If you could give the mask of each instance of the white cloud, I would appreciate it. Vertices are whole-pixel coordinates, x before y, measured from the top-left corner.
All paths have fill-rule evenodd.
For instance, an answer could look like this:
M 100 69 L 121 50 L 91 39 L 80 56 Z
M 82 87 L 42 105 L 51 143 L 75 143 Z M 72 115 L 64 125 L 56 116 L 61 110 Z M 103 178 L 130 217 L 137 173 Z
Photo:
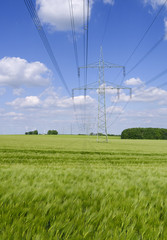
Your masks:
M 75 105 L 85 105 L 83 104 L 90 105 L 94 105 L 95 103 L 95 99 L 94 99 L 91 97 L 87 95 L 86 98 L 83 96 L 82 95 L 74 97 L 74 101 Z
M 70 17 L 69 4 L 69 0 L 36 0 L 37 10 L 38 10 L 38 14 L 42 22 L 43 23 L 47 24 L 52 27 L 53 30 L 64 31 L 71 30 Z M 83 0 L 74 0 L 72 1 L 73 5 L 73 11 L 75 22 L 76 31 L 78 29 L 82 26 L 83 22 Z M 91 14 L 91 10 L 93 2 L 94 1 L 90 1 L 90 16 Z M 84 10 L 87 11 L 87 9 Z
M 144 0 L 144 4 L 146 5 L 147 4 L 151 5 L 153 9 L 157 9 L 157 7 L 164 5 L 165 1 L 166 0 Z M 167 40 L 167 20 L 165 19 L 164 18 L 164 23 L 165 27 L 164 32 L 164 39 Z M 165 5 L 167 9 L 167 1 Z
M 130 96 L 124 92 L 121 93 L 119 99 L 120 102 L 125 102 L 131 100 L 133 102 L 152 102 L 157 101 L 157 103 L 161 105 L 166 103 L 167 101 L 167 91 L 164 90 L 156 87 L 152 87 L 146 88 L 143 87 L 141 88 L 132 89 L 132 97 L 130 100 Z M 111 100 L 113 101 L 116 99 L 114 98 Z
M 167 115 L 167 108 L 165 107 L 158 109 L 158 113 L 161 115 Z
M 80 95 L 73 98 L 74 99 L 67 97 L 60 97 L 55 91 L 53 87 L 50 87 L 46 89 L 45 90 L 43 93 L 38 96 L 28 96 L 24 98 L 17 98 L 11 102 L 7 102 L 6 104 L 11 106 L 17 109 L 19 108 L 28 109 L 26 108 L 32 109 L 36 108 L 51 109 L 71 109 L 75 103 L 75 106 L 81 106 L 86 105 L 90 107 L 91 107 L 95 104 L 95 100 L 91 97 L 87 95 L 85 100 L 85 97 Z
M 164 19 L 165 31 L 165 35 L 164 39 L 167 40 L 167 19 Z
M 13 89 L 13 95 L 19 96 L 24 93 L 24 89 L 22 88 L 15 88 L 17 89 Z
M 117 106 L 119 107 L 115 106 L 111 106 L 107 108 L 106 111 L 108 113 L 123 113 L 124 112 L 122 108 L 122 107 Z
M 131 85 L 134 86 L 143 84 L 143 83 L 140 78 L 132 78 L 130 79 L 125 81 L 126 86 L 127 85 Z
M 70 133 L 71 129 L 71 122 L 73 125 L 73 131 L 76 133 L 85 133 L 85 128 L 88 133 L 92 131 L 96 133 L 97 121 L 97 100 L 90 95 L 87 95 L 86 102 L 84 95 L 76 96 L 72 101 L 72 98 L 59 96 L 58 92 L 53 87 L 49 87 L 38 96 L 28 96 L 24 98 L 17 98 L 7 104 L 10 111 L 6 113 L 3 109 L 0 109 L 0 119 L 3 124 L 12 125 L 16 127 L 16 133 L 23 133 L 25 130 L 25 124 L 31 131 L 36 125 L 39 132 L 47 132 L 48 129 L 57 129 L 59 132 Z M 122 91 L 120 94 L 120 101 L 117 97 L 117 105 L 113 106 L 109 106 L 110 102 L 106 101 L 108 123 L 110 123 L 110 118 L 111 114 L 117 115 L 111 120 L 115 123 L 119 122 L 114 120 L 117 116 L 120 116 L 120 121 L 126 119 L 123 123 L 122 128 L 133 126 L 138 126 L 137 124 L 142 121 L 143 127 L 146 122 L 150 126 L 155 123 L 162 127 L 166 122 L 167 109 L 165 105 L 167 101 L 167 91 L 153 87 L 148 88 L 144 87 L 142 88 L 137 88 L 133 91 L 133 95 L 131 107 L 125 109 L 124 107 L 130 98 L 127 92 Z M 15 126 L 13 121 L 18 119 L 19 123 L 15 121 Z M 73 101 L 75 104 L 75 112 L 73 106 Z M 14 131 L 7 128 L 9 132 Z M 119 126 L 118 132 L 121 131 Z M 163 105 L 157 105 L 159 104 L 165 104 Z
M 149 102 L 157 101 L 159 104 L 163 104 L 167 99 L 167 91 L 164 90 L 159 88 L 153 87 L 148 87 L 150 88 L 137 90 L 132 95 L 132 101 Z
M 130 95 L 129 93 L 129 95 L 124 92 L 120 93 L 119 98 L 117 97 L 119 96 L 113 97 L 111 99 L 112 102 L 118 102 L 116 101 L 121 102 L 126 102 L 131 100 Z
M 113 0 L 104 0 L 102 1 L 106 4 L 109 4 L 114 5 L 115 1 Z
M 21 122 L 27 126 L 31 129 L 33 129 L 35 123 L 38 123 L 38 130 L 45 128 L 48 129 L 54 128 L 58 129 L 58 126 L 62 126 L 64 124 L 68 128 L 71 122 L 75 123 L 74 129 L 77 133 L 77 128 L 79 128 L 81 132 L 84 132 L 84 124 L 88 125 L 87 126 L 87 130 L 91 126 L 96 127 L 95 121 L 94 119 L 96 115 L 94 112 L 97 108 L 97 101 L 87 94 L 86 100 L 84 96 L 75 96 L 74 99 L 67 97 L 63 97 L 58 94 L 53 87 L 49 87 L 38 96 L 28 96 L 24 98 L 17 98 L 10 102 L 7 102 L 8 108 L 12 108 L 11 113 L 13 109 L 21 111 L 24 115 L 24 121 Z M 13 116 L 13 119 L 19 117 L 20 116 Z M 8 117 L 12 122 L 12 117 Z
M 77 106 L 86 105 L 91 105 L 95 103 L 95 100 L 91 97 L 88 94 L 85 99 L 85 97 L 81 95 L 79 96 L 75 96 L 73 99 L 68 97 L 60 97 L 56 91 L 55 91 L 54 87 L 50 87 L 46 89 L 45 89 L 39 96 L 44 107 L 48 108 L 49 107 L 53 107 L 68 108 L 73 107 L 74 103 Z
M 101 84 L 101 87 L 100 85 L 99 89 L 96 90 L 97 95 L 99 93 L 104 93 L 104 88 L 105 90 L 105 94 L 107 94 L 114 95 L 118 93 L 117 87 L 115 87 L 111 85 Z M 121 92 L 121 89 L 120 90 Z
M 9 118 L 13 120 L 20 120 L 24 119 L 24 115 L 22 113 L 10 112 L 2 112 L 4 113 L 0 113 L 0 117 L 2 118 L 9 119 Z
M 63 98 L 59 97 L 55 92 L 55 95 L 52 95 L 45 98 L 42 103 L 43 105 L 43 107 L 48 108 L 52 107 L 61 108 L 72 108 L 75 103 L 75 106 L 81 106 L 85 105 L 92 106 L 90 105 L 94 104 L 95 100 L 91 97 L 87 95 L 85 100 L 84 96 L 77 96 L 73 98 L 75 99 L 64 97 Z
M 28 96 L 24 98 L 16 98 L 14 101 L 6 103 L 6 104 L 11 106 L 17 109 L 18 108 L 32 108 L 39 107 L 40 105 L 40 99 L 36 96 Z
M 27 86 L 45 86 L 49 84 L 51 76 L 50 72 L 44 64 L 39 62 L 28 62 L 24 59 L 22 59 L 18 57 L 5 57 L 1 59 L 0 60 L 0 85 L 3 86 L 10 86 L 15 88 L 19 88 L 19 87 L 24 85 Z
M 166 2 L 163 0 L 144 0 L 145 5 L 146 4 L 150 4 L 155 10 L 159 5 L 162 5 Z M 166 5 L 167 7 L 167 4 Z

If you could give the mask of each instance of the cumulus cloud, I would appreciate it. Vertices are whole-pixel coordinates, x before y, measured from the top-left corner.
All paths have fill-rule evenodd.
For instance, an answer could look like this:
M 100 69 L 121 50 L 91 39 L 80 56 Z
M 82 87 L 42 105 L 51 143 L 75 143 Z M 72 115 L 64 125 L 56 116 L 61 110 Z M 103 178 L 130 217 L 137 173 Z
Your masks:
M 47 109 L 71 109 L 75 103 L 75 106 L 79 106 L 86 105 L 90 107 L 92 107 L 95 102 L 95 99 L 94 99 L 90 96 L 87 95 L 86 98 L 83 96 L 75 96 L 73 99 L 68 97 L 60 97 L 56 92 L 53 87 L 48 87 L 43 93 L 38 96 L 28 96 L 24 98 L 17 98 L 11 102 L 7 102 L 6 104 L 13 107 L 17 109 L 21 108 L 24 109 L 32 109 L 36 108 Z
M 10 86 L 15 88 L 19 88 L 21 86 L 45 86 L 49 84 L 51 78 L 51 74 L 47 67 L 42 63 L 40 62 L 28 62 L 24 59 L 18 58 L 20 57 L 5 57 L 1 59 L 0 60 L 0 86 Z
M 105 94 L 107 94 L 114 95 L 118 93 L 117 87 L 115 86 L 103 84 L 102 83 L 100 87 L 99 88 L 99 89 L 96 90 L 97 95 L 99 93 L 104 93 L 104 88 L 105 90 Z M 98 86 L 96 87 L 98 88 Z M 121 89 L 120 90 L 121 92 Z
M 12 102 L 8 102 L 7 105 L 9 105 L 17 109 L 18 108 L 32 108 L 39 107 L 40 105 L 40 99 L 36 96 L 28 96 L 24 98 L 17 98 L 13 101 Z
M 167 91 L 156 87 L 151 87 L 147 88 L 141 87 L 143 88 L 137 88 L 132 90 L 132 98 L 130 99 L 130 96 L 128 95 L 124 92 L 121 93 L 119 97 L 119 101 L 121 102 L 125 102 L 131 100 L 132 102 L 152 102 L 157 101 L 157 103 L 161 105 L 164 104 L 167 100 Z M 113 102 L 116 99 L 112 99 Z
M 155 10 L 159 5 L 163 5 L 165 1 L 163 0 L 144 0 L 145 5 L 146 4 L 150 4 Z M 166 5 L 167 7 L 167 4 Z
M 167 108 L 165 107 L 161 108 L 159 108 L 158 111 L 158 113 L 162 115 L 166 115 L 167 113 Z
M 15 88 L 17 89 L 13 89 L 13 95 L 19 96 L 24 93 L 24 89 L 22 88 Z
M 143 83 L 140 78 L 132 78 L 130 79 L 125 81 L 125 84 L 129 86 L 129 85 L 134 86 L 140 85 L 143 84 Z
M 157 9 L 157 7 L 164 5 L 165 1 L 163 0 L 144 0 L 145 6 L 147 4 L 151 5 L 153 9 Z M 165 30 L 163 31 L 165 31 L 164 35 L 164 39 L 167 40 L 167 21 L 165 18 L 164 20 Z M 167 1 L 165 5 L 166 7 L 167 9 Z
M 87 105 L 89 106 L 93 104 L 94 104 L 95 100 L 91 97 L 87 95 L 86 98 L 86 100 L 84 96 L 77 96 L 72 99 L 73 98 L 63 97 L 64 98 L 59 97 L 55 94 L 47 97 L 43 100 L 43 106 L 46 108 L 52 107 L 65 108 L 71 108 L 75 103 L 75 106 Z
M 24 115 L 22 113 L 10 112 L 2 112 L 4 113 L 0 113 L 0 117 L 2 118 L 9 119 L 9 118 L 13 120 L 20 120 L 24 119 Z
M 35 124 L 39 131 L 45 131 L 42 129 L 47 129 L 55 128 L 59 130 L 58 125 L 62 130 L 62 126 L 66 129 L 65 132 L 69 132 L 71 124 L 75 125 L 76 133 L 85 131 L 85 126 L 87 130 L 96 131 L 97 105 L 97 100 L 90 95 L 87 94 L 86 101 L 84 95 L 75 96 L 74 99 L 67 97 L 63 97 L 58 94 L 57 90 L 53 87 L 49 87 L 38 96 L 28 96 L 23 98 L 19 97 L 12 101 L 7 103 L 9 110 L 11 107 L 11 111 L 5 113 L 5 111 L 0 109 L 0 119 L 3 119 L 4 122 L 15 120 L 20 121 L 19 124 L 27 125 L 30 129 L 34 129 Z M 122 121 L 126 116 L 129 125 L 130 124 L 129 119 L 133 118 L 135 124 L 137 119 L 141 118 L 147 120 L 154 119 L 150 121 L 156 122 L 155 121 L 155 117 L 158 120 L 161 116 L 164 120 L 167 113 L 166 103 L 167 101 L 167 91 L 153 87 L 145 88 L 147 87 L 138 87 L 133 91 L 133 95 L 131 100 L 133 103 L 133 108 L 136 101 L 139 105 L 144 107 L 142 111 L 135 108 L 131 110 L 124 109 L 126 102 L 130 100 L 130 96 L 125 91 L 120 92 L 120 99 L 117 98 L 117 105 L 109 106 L 110 103 L 108 98 L 106 103 L 107 119 L 112 115 L 110 114 L 118 115 L 123 114 Z M 149 108 L 147 103 L 150 103 L 153 102 L 152 106 L 155 106 L 155 112 L 153 108 Z M 74 104 L 75 102 L 75 108 L 73 108 Z M 157 105 L 159 104 L 165 104 L 163 105 Z M 17 113 L 18 110 L 21 113 Z M 145 121 L 142 119 L 142 123 Z
M 124 112 L 122 107 L 118 106 L 119 107 L 115 106 L 111 106 L 107 108 L 106 111 L 108 113 L 123 113 Z
M 102 1 L 106 4 L 109 4 L 114 5 L 115 1 L 113 0 L 104 0 Z
M 64 31 L 71 30 L 69 5 L 69 1 L 67 0 L 61 1 L 63 0 L 36 0 L 37 10 L 38 10 L 38 14 L 42 22 L 43 23 L 47 24 L 52 27 L 53 30 L 62 31 Z M 76 30 L 78 29 L 82 26 L 83 22 L 83 0 L 74 0 L 72 1 L 73 5 L 73 13 L 75 21 L 75 24 Z M 93 3 L 93 1 L 94 0 L 90 1 L 90 16 Z
M 167 19 L 164 19 L 165 31 L 165 35 L 164 39 L 167 40 Z

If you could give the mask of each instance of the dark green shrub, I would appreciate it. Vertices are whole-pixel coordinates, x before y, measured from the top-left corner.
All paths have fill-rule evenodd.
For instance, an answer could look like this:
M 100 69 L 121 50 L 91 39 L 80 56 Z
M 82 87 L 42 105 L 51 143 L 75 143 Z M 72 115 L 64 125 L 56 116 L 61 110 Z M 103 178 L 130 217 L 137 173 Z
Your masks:
M 128 128 L 130 129 L 125 129 L 121 134 L 121 139 L 167 139 L 167 129 L 159 128 Z
M 48 130 L 47 134 L 50 135 L 57 135 L 58 133 L 58 131 L 56 130 Z

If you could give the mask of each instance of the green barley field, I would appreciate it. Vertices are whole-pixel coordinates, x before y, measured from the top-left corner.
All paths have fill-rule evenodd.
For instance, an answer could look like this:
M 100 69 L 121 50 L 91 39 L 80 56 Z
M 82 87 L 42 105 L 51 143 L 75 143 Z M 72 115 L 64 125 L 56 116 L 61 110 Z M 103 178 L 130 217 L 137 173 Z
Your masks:
M 0 136 L 0 240 L 78 240 L 86 239 L 89 240 L 142 240 L 140 239 L 148 240 L 167 239 L 167 141 L 155 140 L 122 140 L 118 138 L 109 138 L 109 143 L 97 143 L 95 137 L 81 136 L 23 136 Z

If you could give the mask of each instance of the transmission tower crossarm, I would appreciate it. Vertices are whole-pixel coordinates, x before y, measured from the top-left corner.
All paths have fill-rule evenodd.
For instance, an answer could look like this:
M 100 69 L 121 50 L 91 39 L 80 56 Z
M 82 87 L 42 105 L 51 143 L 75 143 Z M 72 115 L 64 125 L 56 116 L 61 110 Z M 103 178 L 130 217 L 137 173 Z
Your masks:
M 99 70 L 99 72 L 102 67 L 104 71 L 105 68 L 111 68 L 109 69 L 114 68 L 122 68 L 123 70 L 123 74 L 124 78 L 126 74 L 125 70 L 125 66 L 120 65 L 107 62 L 102 61 L 102 65 L 97 62 L 93 64 L 89 64 L 85 66 L 82 66 L 78 68 L 78 76 L 80 76 L 80 69 L 84 69 L 87 68 L 85 69 L 92 68 L 98 68 Z
M 104 63 L 103 67 L 106 68 L 123 68 L 123 69 L 126 67 L 119 65 L 113 64 L 109 64 L 104 62 Z M 97 63 L 93 65 L 89 64 L 86 66 L 80 66 L 79 69 L 88 68 L 99 68 L 99 63 Z
M 75 90 L 79 90 L 77 91 L 82 90 L 86 90 L 84 89 L 89 90 L 107 90 L 110 89 L 108 90 L 112 89 L 110 90 L 117 89 L 125 89 L 129 90 L 132 88 L 124 87 L 119 86 L 121 87 L 114 87 L 106 86 L 108 87 L 105 86 L 103 87 L 88 87 L 74 88 L 72 90 L 72 95 L 73 95 Z

